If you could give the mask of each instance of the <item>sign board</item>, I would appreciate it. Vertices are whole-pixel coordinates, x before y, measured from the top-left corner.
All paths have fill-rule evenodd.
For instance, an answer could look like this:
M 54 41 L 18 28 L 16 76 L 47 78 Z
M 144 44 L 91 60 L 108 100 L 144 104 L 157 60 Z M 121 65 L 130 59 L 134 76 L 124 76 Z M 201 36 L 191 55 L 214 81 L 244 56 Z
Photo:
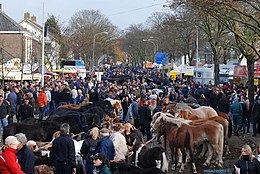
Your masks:
M 156 63 L 159 64 L 166 64 L 167 63 L 167 59 L 165 51 L 164 53 L 160 52 L 156 52 Z

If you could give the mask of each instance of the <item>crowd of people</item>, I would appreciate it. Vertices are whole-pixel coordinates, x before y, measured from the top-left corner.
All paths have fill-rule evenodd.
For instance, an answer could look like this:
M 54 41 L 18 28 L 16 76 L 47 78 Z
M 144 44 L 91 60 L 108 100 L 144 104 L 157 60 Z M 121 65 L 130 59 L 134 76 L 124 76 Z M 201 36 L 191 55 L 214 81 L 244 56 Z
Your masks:
M 57 107 L 67 104 L 76 104 L 80 105 L 83 101 L 92 102 L 108 98 L 120 100 L 122 103 L 122 113 L 120 117 L 122 124 L 113 126 L 112 130 L 93 128 L 88 136 L 84 141 L 81 151 L 85 160 L 85 167 L 87 171 L 95 171 L 97 174 L 101 169 L 93 169 L 99 165 L 103 167 L 102 171 L 109 171 L 106 161 L 124 162 L 127 158 L 124 158 L 133 152 L 133 143 L 131 139 L 131 129 L 139 129 L 146 138 L 147 141 L 151 139 L 150 124 L 152 120 L 152 115 L 159 111 L 166 111 L 167 106 L 174 102 L 184 102 L 196 106 L 210 106 L 219 112 L 223 112 L 227 114 L 232 118 L 234 125 L 234 135 L 237 136 L 241 133 L 252 133 L 252 136 L 258 136 L 260 132 L 260 95 L 258 89 L 255 92 L 255 102 L 250 104 L 247 96 L 248 92 L 246 87 L 228 82 L 220 86 L 215 86 L 210 82 L 207 84 L 202 84 L 198 82 L 194 82 L 191 77 L 183 78 L 178 77 L 173 81 L 168 73 L 164 71 L 131 68 L 118 66 L 110 69 L 100 67 L 97 71 L 102 71 L 103 75 L 100 82 L 94 72 L 90 72 L 85 78 L 78 77 L 74 78 L 56 80 L 52 78 L 45 80 L 45 86 L 41 87 L 39 81 L 23 82 L 7 82 L 1 86 L 0 93 L 0 138 L 3 134 L 3 128 L 14 121 L 14 117 L 19 122 L 31 117 L 37 117 L 42 120 L 53 112 Z M 64 149 L 59 149 L 61 147 L 59 140 L 71 144 L 69 137 L 65 136 L 54 141 L 53 148 L 58 147 L 59 150 L 54 153 L 56 158 L 59 155 L 55 154 L 61 152 L 59 159 L 52 159 L 53 163 L 62 162 L 59 166 L 55 166 L 56 170 L 64 169 L 64 162 L 67 164 L 69 156 L 73 156 L 73 154 L 63 154 Z M 67 135 L 69 131 L 69 125 L 63 125 L 62 133 Z M 70 167 L 69 171 L 73 173 L 75 168 L 74 161 L 69 162 Z M 252 132 L 250 128 L 252 126 Z

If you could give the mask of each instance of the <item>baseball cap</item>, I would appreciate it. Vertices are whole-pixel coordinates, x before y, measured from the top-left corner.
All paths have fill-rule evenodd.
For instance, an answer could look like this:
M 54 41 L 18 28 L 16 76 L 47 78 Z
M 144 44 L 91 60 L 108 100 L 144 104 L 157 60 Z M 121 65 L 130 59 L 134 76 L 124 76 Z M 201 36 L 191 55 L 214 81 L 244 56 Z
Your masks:
M 5 145 L 8 145 L 6 146 L 13 144 L 14 145 L 18 145 L 20 143 L 15 136 L 8 136 L 5 140 Z
M 105 133 L 109 133 L 109 129 L 105 128 L 102 128 L 100 131 L 100 133 L 103 133 L 101 134 Z
M 103 153 L 98 153 L 90 158 L 94 159 L 92 160 L 97 160 L 98 159 L 102 161 L 106 161 L 107 158 L 106 157 Z

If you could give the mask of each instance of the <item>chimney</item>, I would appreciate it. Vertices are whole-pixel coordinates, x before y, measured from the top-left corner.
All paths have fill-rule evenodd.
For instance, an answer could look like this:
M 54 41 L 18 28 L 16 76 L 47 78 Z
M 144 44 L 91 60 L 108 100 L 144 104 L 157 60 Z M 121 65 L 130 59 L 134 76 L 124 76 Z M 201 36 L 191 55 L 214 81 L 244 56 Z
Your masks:
M 30 13 L 26 12 L 25 14 L 24 12 L 24 20 L 30 20 Z
M 32 15 L 34 16 L 31 16 L 31 21 L 36 23 L 36 16 Z

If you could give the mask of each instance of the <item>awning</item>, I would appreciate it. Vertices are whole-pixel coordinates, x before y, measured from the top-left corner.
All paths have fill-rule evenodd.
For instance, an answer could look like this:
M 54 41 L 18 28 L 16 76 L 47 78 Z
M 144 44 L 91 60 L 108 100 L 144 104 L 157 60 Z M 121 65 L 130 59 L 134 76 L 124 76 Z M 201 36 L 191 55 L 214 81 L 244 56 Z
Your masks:
M 176 71 L 170 71 L 170 75 L 175 75 L 175 76 L 180 73 Z
M 186 76 L 194 76 L 194 72 L 187 72 L 183 75 Z

